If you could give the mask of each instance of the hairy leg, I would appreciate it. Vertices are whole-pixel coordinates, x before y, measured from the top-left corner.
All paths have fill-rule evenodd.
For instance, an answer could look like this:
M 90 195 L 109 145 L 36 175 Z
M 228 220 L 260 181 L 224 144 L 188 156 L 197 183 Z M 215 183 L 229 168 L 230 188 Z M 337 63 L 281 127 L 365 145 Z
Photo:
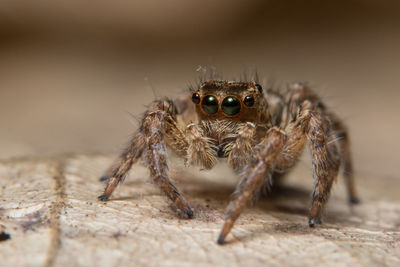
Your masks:
M 292 121 L 296 120 L 297 107 L 307 100 L 311 102 L 314 110 L 319 112 L 324 119 L 323 123 L 328 125 L 327 127 L 329 131 L 329 147 L 334 155 L 336 148 L 334 146 L 338 145 L 340 161 L 343 165 L 343 175 L 346 182 L 348 193 L 348 198 L 350 203 L 358 203 L 359 201 L 356 194 L 354 182 L 353 169 L 349 142 L 349 138 L 346 127 L 336 115 L 328 111 L 318 96 L 311 91 L 306 85 L 299 83 L 295 83 L 290 86 L 291 93 L 290 93 L 288 98 L 289 108 L 288 110 L 290 115 L 288 116 Z
M 314 183 L 314 187 L 312 199 L 312 204 L 309 216 L 309 225 L 312 226 L 321 222 L 320 217 L 330 192 L 332 184 L 337 175 L 341 160 L 339 150 L 332 133 L 335 129 L 332 123 L 332 119 L 326 111 L 325 107 L 319 98 L 306 86 L 300 83 L 296 83 L 290 87 L 291 91 L 288 99 L 289 107 L 288 112 L 290 121 L 285 130 L 288 133 L 289 139 L 285 146 L 284 151 L 277 160 L 277 169 L 284 169 L 294 164 L 294 160 L 298 157 L 301 148 L 306 140 L 305 137 L 309 140 L 312 154 L 312 163 Z
M 119 183 L 122 182 L 128 172 L 133 164 L 139 159 L 145 147 L 145 141 L 143 136 L 141 132 L 134 135 L 134 137 L 130 143 L 129 147 L 125 150 L 117 160 L 109 169 L 104 176 L 100 179 L 105 181 L 107 184 L 103 194 L 98 197 L 100 201 L 107 201 Z
M 168 170 L 164 129 L 165 117 L 169 115 L 161 108 L 159 103 L 155 103 L 158 108 L 154 108 L 154 111 L 148 113 L 143 122 L 143 130 L 145 138 L 146 148 L 146 157 L 151 176 L 154 181 L 175 205 L 178 210 L 179 217 L 187 218 L 192 218 L 195 214 L 185 199 L 171 181 L 168 175 Z
M 334 115 L 330 114 L 329 116 L 333 122 L 335 133 L 336 139 L 335 137 L 335 142 L 337 142 L 339 146 L 339 151 L 342 163 L 343 176 L 345 180 L 347 188 L 348 194 L 348 199 L 349 203 L 353 204 L 360 203 L 356 193 L 353 172 L 353 167 L 351 155 L 349 138 L 347 130 L 344 124 Z
M 136 155 L 127 157 L 125 156 L 125 160 L 119 160 L 113 172 L 110 173 L 110 180 L 106 187 L 105 192 L 98 198 L 101 200 L 107 200 L 117 185 L 123 178 L 129 170 L 134 162 L 139 158 L 142 152 L 146 153 L 146 158 L 151 176 L 155 182 L 161 189 L 173 202 L 178 210 L 180 216 L 186 218 L 193 218 L 193 211 L 178 190 L 173 184 L 168 175 L 168 168 L 166 156 L 166 140 L 170 140 L 172 145 L 176 144 L 185 145 L 185 143 L 177 142 L 173 143 L 174 138 L 165 133 L 175 134 L 179 132 L 179 129 L 175 129 L 174 118 L 174 110 L 172 102 L 168 101 L 155 101 L 150 105 L 143 118 L 142 125 L 138 134 L 136 135 L 127 152 L 123 153 L 121 159 L 125 155 Z
M 239 184 L 233 199 L 232 199 L 227 208 L 225 215 L 225 221 L 217 242 L 223 244 L 227 235 L 228 235 L 232 228 L 234 223 L 241 213 L 248 202 L 259 189 L 264 182 L 265 178 L 269 176 L 273 168 L 274 163 L 277 156 L 281 151 L 283 147 L 286 138 L 285 134 L 276 128 L 271 128 L 268 132 L 266 138 L 262 140 L 256 149 L 257 151 L 255 160 L 248 163 L 249 165 L 243 173 L 243 179 Z
M 124 149 L 124 150 L 119 156 L 99 179 L 99 181 L 108 184 L 111 178 L 117 176 L 117 172 L 123 173 L 125 171 L 119 169 L 122 165 L 129 166 L 126 163 L 130 161 L 132 165 L 136 163 L 141 156 L 144 149 L 144 139 L 142 134 L 139 130 L 133 137 L 130 141 L 128 147 Z M 119 182 L 123 182 L 125 174 L 124 176 L 123 174 Z M 129 171 L 129 167 L 125 173 Z
M 334 143 L 329 144 L 329 135 L 328 137 L 329 130 L 325 128 L 328 124 L 324 122 L 325 118 L 320 113 L 311 111 L 310 113 L 309 128 L 307 135 L 309 140 L 312 153 L 312 159 L 313 177 L 315 183 L 312 198 L 312 204 L 309 216 L 309 224 L 312 228 L 315 224 L 320 224 L 321 222 L 320 218 L 325 204 L 328 200 L 332 184 L 337 176 L 340 163 L 337 147 Z
M 277 156 L 275 170 L 282 171 L 294 165 L 302 150 L 307 139 L 309 140 L 312 154 L 312 164 L 314 183 L 314 188 L 312 196 L 312 204 L 309 216 L 309 225 L 312 226 L 321 222 L 320 217 L 330 192 L 332 184 L 337 175 L 340 162 L 340 155 L 335 142 L 330 142 L 331 125 L 328 117 L 319 111 L 311 101 L 305 100 L 299 111 L 285 129 L 288 137 L 282 152 Z

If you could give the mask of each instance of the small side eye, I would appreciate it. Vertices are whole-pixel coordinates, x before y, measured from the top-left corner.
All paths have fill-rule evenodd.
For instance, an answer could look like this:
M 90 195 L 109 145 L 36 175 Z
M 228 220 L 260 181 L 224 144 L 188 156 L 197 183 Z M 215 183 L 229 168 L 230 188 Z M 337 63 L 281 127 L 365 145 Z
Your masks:
M 249 107 L 253 106 L 255 101 L 254 102 L 254 97 L 251 95 L 249 95 L 245 97 L 243 102 L 244 102 L 245 105 Z
M 196 104 L 199 104 L 200 102 L 200 95 L 197 93 L 193 93 L 192 96 L 192 102 Z
M 255 87 L 257 88 L 260 93 L 262 93 L 263 89 L 261 85 L 260 84 L 256 84 Z

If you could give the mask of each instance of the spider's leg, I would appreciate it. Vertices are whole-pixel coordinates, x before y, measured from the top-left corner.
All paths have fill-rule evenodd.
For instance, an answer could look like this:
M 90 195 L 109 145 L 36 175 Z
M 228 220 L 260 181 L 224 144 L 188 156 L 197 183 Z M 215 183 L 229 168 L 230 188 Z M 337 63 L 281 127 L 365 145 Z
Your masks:
M 329 143 L 329 127 L 325 117 L 318 112 L 309 110 L 303 111 L 310 114 L 309 115 L 307 136 L 311 144 L 313 177 L 315 182 L 312 197 L 312 204 L 309 216 L 309 223 L 310 227 L 321 223 L 320 217 L 323 210 L 324 206 L 328 199 L 332 184 L 337 176 L 340 163 L 339 153 L 337 147 L 333 142 Z
M 166 117 L 170 116 L 165 111 L 160 109 L 148 113 L 143 122 L 143 129 L 146 142 L 147 161 L 151 176 L 155 182 L 168 197 L 177 207 L 181 217 L 192 218 L 194 214 L 191 208 L 180 192 L 174 185 L 168 175 L 168 168 L 166 156 L 167 156 L 166 152 L 165 135 L 164 130 Z
M 356 193 L 354 181 L 353 171 L 353 167 L 350 148 L 350 143 L 348 133 L 346 128 L 340 120 L 335 116 L 329 113 L 329 117 L 330 117 L 334 123 L 334 127 L 336 139 L 335 139 L 339 146 L 339 151 L 341 159 L 343 166 L 343 176 L 345 180 L 347 188 L 348 194 L 348 199 L 351 204 L 360 203 Z
M 107 184 L 103 194 L 98 197 L 100 201 L 107 201 L 119 183 L 123 180 L 133 164 L 139 159 L 144 149 L 145 145 L 145 141 L 143 136 L 140 131 L 135 134 L 129 146 L 121 155 L 118 159 L 107 171 L 105 175 L 100 178 L 101 181 L 107 182 Z
M 310 146 L 312 154 L 312 166 L 314 182 L 314 189 L 312 195 L 312 204 L 309 216 L 309 223 L 310 227 L 321 223 L 320 217 L 322 213 L 324 206 L 328 199 L 332 184 L 337 176 L 340 163 L 340 155 L 335 142 L 332 142 L 330 134 L 333 129 L 328 116 L 315 107 L 315 102 L 306 99 L 302 104 L 297 115 L 293 116 L 293 120 L 288 125 L 285 130 L 290 138 L 286 142 L 284 150 L 279 156 L 276 161 L 276 170 L 283 170 L 293 165 L 296 159 L 300 154 L 302 148 L 307 138 L 310 142 Z
M 120 155 L 107 170 L 99 179 L 99 181 L 108 184 L 111 178 L 116 175 L 116 172 L 120 165 L 122 165 L 124 161 L 131 157 L 130 151 L 135 150 L 138 152 L 134 157 L 132 165 L 133 164 L 140 158 L 144 147 L 143 144 L 143 140 L 142 142 L 138 142 L 138 138 L 142 138 L 140 133 L 136 133 L 130 142 L 130 144 Z
M 353 170 L 350 150 L 349 139 L 345 125 L 342 122 L 336 115 L 326 110 L 325 106 L 319 98 L 305 85 L 301 83 L 295 83 L 290 86 L 291 92 L 288 99 L 289 107 L 290 119 L 295 120 L 297 115 L 298 106 L 302 105 L 307 100 L 311 102 L 313 106 L 313 110 L 318 111 L 323 119 L 322 123 L 326 125 L 327 131 L 329 134 L 327 142 L 328 146 L 328 150 L 330 150 L 333 158 L 336 153 L 343 165 L 343 175 L 346 182 L 348 193 L 348 198 L 350 203 L 356 203 L 359 201 L 356 194 L 354 183 Z
M 337 145 L 336 138 L 334 134 L 335 128 L 332 122 L 332 117 L 326 112 L 325 107 L 319 98 L 306 86 L 300 83 L 297 83 L 290 86 L 291 92 L 289 100 L 289 116 L 290 122 L 285 130 L 291 138 L 297 135 L 299 139 L 299 142 L 288 141 L 282 157 L 277 158 L 277 170 L 282 166 L 284 168 L 289 167 L 297 155 L 295 155 L 296 147 L 304 141 L 306 136 L 310 143 L 312 155 L 312 164 L 314 183 L 314 187 L 312 199 L 312 204 L 309 216 L 309 224 L 311 227 L 317 224 L 321 223 L 320 217 L 324 206 L 329 196 L 332 184 L 337 175 L 340 164 L 340 152 Z
M 177 208 L 181 217 L 188 218 L 193 218 L 193 211 L 179 191 L 174 185 L 168 175 L 168 170 L 166 148 L 166 141 L 177 151 L 178 146 L 186 146 L 184 139 L 178 138 L 180 141 L 174 139 L 173 135 L 184 135 L 176 126 L 174 115 L 174 109 L 172 101 L 155 101 L 150 106 L 143 117 L 142 124 L 140 131 L 141 135 L 140 139 L 143 144 L 143 150 L 146 154 L 146 160 L 152 177 L 154 181 L 175 205 Z M 106 188 L 104 195 L 106 195 L 109 185 L 114 189 L 117 183 L 114 186 L 112 182 L 118 178 L 113 176 Z M 124 176 L 131 166 L 132 162 L 127 169 L 121 165 L 119 169 L 123 168 Z M 184 147 L 179 147 L 182 151 Z
M 262 185 L 265 178 L 272 171 L 275 160 L 277 156 L 282 150 L 286 137 L 284 133 L 277 128 L 274 127 L 269 130 L 266 137 L 260 143 L 257 147 L 257 154 L 254 161 L 249 162 L 249 165 L 247 169 L 243 174 L 243 181 L 239 184 L 233 199 L 232 199 L 227 208 L 225 215 L 225 221 L 217 242 L 223 244 L 227 235 L 228 235 L 232 228 L 234 223 L 248 202 L 258 190 L 261 185 Z

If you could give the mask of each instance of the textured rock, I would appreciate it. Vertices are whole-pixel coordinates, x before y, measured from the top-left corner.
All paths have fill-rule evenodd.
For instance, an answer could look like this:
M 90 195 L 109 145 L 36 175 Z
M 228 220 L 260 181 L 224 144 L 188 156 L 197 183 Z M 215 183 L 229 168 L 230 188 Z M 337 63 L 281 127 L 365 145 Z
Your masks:
M 260 200 L 256 206 L 248 209 L 241 215 L 228 239 L 228 244 L 222 246 L 216 245 L 216 239 L 223 222 L 224 209 L 235 186 L 237 178 L 223 165 L 210 172 L 188 172 L 179 167 L 171 167 L 171 174 L 196 211 L 196 217 L 191 220 L 180 220 L 170 208 L 166 199 L 150 181 L 147 170 L 142 165 L 136 165 L 124 184 L 117 189 L 110 202 L 102 203 L 96 199 L 104 187 L 97 179 L 112 161 L 113 157 L 105 156 L 87 156 L 83 155 L 57 159 L 25 159 L 0 162 L 0 250 L 1 266 L 142 266 L 178 266 L 187 265 L 196 266 L 213 265 L 226 266 L 289 265 L 293 266 L 322 264 L 326 266 L 347 265 L 355 266 L 376 265 L 400 266 L 400 196 L 398 192 L 400 179 L 387 177 L 372 177 L 359 173 L 356 178 L 362 204 L 352 207 L 348 206 L 341 178 L 335 185 L 322 225 L 312 229 L 308 227 L 307 219 L 312 183 L 311 174 L 305 164 L 295 169 L 270 197 Z

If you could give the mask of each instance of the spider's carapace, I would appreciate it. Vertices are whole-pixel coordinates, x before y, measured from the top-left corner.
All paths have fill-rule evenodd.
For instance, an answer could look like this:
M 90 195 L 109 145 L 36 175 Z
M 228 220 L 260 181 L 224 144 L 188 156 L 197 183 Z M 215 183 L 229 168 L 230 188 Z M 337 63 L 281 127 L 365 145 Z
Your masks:
M 204 83 L 192 95 L 192 101 L 196 106 L 196 110 L 198 115 L 201 120 L 211 120 L 228 119 L 245 122 L 246 121 L 257 123 L 265 122 L 269 120 L 268 116 L 267 107 L 268 104 L 264 96 L 262 88 L 260 85 L 254 82 L 238 82 L 216 81 L 212 80 Z

